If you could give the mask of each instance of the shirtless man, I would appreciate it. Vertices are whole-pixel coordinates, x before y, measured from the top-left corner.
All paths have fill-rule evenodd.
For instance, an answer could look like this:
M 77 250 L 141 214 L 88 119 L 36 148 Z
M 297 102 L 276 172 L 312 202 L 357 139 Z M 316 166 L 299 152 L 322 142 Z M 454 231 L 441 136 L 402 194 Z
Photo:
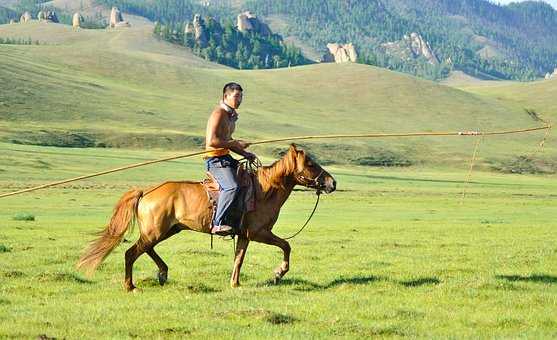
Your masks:
M 230 151 L 249 159 L 254 159 L 256 155 L 246 150 L 251 143 L 241 140 L 236 140 L 232 138 L 238 116 L 237 110 L 242 102 L 243 89 L 238 83 L 227 83 L 223 89 L 223 98 L 217 107 L 213 110 L 207 123 L 206 136 L 206 150 L 212 151 L 206 154 L 206 169 L 214 176 L 218 183 L 221 191 L 217 206 L 217 210 L 214 216 L 211 232 L 221 236 L 233 233 L 233 228 L 227 220 L 231 206 L 239 190 L 236 178 L 236 173 L 238 161 L 230 155 Z

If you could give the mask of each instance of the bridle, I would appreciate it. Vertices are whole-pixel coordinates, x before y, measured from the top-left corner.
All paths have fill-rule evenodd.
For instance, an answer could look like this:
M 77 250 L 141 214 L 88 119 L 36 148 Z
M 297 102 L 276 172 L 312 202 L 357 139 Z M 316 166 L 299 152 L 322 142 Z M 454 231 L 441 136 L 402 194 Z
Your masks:
M 324 187 L 324 185 L 319 183 L 319 180 L 321 177 L 325 172 L 326 171 L 322 169 L 320 173 L 314 178 L 309 178 L 302 175 L 301 172 L 297 174 L 293 174 L 297 182 L 304 187 L 316 189 L 318 196 L 320 192 Z

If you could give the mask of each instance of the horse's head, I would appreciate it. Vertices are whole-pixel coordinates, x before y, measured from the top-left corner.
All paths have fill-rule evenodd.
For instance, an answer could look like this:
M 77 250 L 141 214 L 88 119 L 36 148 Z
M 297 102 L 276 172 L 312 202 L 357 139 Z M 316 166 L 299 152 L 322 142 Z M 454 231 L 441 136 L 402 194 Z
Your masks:
M 322 190 L 327 193 L 331 193 L 336 190 L 336 180 L 305 152 L 301 149 L 297 149 L 295 144 L 291 144 L 288 154 L 289 152 L 295 160 L 295 164 L 294 177 L 296 184 L 321 191 Z

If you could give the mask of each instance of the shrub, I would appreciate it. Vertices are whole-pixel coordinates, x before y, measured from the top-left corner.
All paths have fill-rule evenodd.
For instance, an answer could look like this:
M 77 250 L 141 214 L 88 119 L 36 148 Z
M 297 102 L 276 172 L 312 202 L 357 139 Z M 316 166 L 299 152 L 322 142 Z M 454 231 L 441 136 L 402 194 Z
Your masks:
M 13 218 L 14 220 L 19 221 L 35 221 L 35 217 L 33 214 L 27 213 L 17 213 Z
M 555 173 L 557 166 L 551 162 L 539 159 L 536 159 L 530 156 L 521 155 L 505 160 L 496 162 L 492 167 L 493 169 L 504 173 L 527 174 L 550 174 Z

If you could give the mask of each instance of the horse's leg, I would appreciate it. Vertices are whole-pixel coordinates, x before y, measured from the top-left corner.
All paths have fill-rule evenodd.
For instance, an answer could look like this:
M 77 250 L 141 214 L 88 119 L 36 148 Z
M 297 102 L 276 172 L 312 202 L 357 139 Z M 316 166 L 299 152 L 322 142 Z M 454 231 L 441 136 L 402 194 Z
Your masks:
M 241 267 L 248 247 L 249 241 L 244 235 L 240 235 L 236 246 L 234 266 L 230 281 L 231 287 L 235 288 L 240 285 L 239 280 Z
M 139 256 L 145 252 L 145 248 L 142 240 L 140 239 L 131 247 L 126 251 L 125 256 L 125 279 L 124 283 L 125 289 L 129 292 L 136 290 L 136 288 L 133 283 L 132 274 L 133 265 Z
M 158 278 L 160 286 L 164 284 L 167 280 L 168 276 L 168 267 L 159 255 L 155 252 L 154 248 L 157 244 L 174 235 L 181 231 L 180 225 L 174 225 L 163 237 L 155 242 L 153 246 L 146 250 L 146 252 L 151 258 L 155 263 L 159 269 Z
M 256 234 L 252 239 L 254 241 L 271 245 L 275 245 L 283 250 L 283 261 L 280 266 L 275 269 L 275 283 L 278 283 L 281 279 L 289 270 L 289 260 L 290 256 L 291 248 L 288 242 L 281 238 L 275 235 L 271 231 L 265 230 Z

